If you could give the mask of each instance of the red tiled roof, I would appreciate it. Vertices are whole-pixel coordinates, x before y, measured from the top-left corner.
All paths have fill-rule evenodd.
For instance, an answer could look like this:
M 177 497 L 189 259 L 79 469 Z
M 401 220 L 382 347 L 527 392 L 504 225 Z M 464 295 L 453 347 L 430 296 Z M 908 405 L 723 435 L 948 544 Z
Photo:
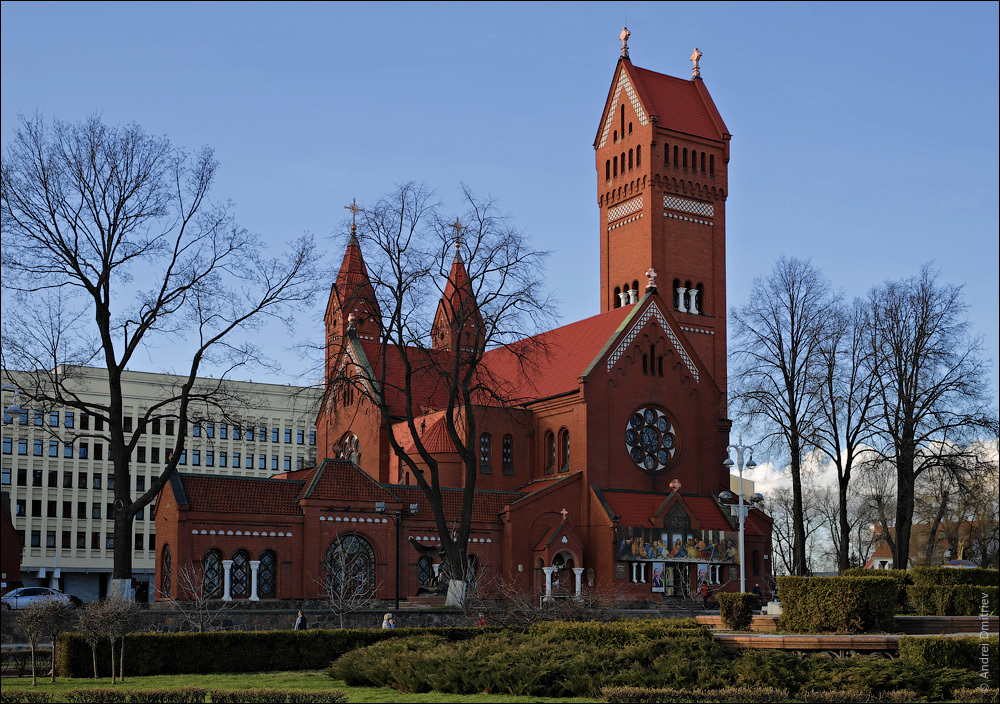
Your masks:
M 610 489 L 603 489 L 602 494 L 615 515 L 620 516 L 619 526 L 655 526 L 653 518 L 670 495 L 640 492 L 618 491 Z M 721 530 L 730 531 L 734 528 L 726 519 L 721 509 L 712 497 L 681 494 L 680 498 L 699 523 L 701 530 Z M 750 526 L 750 521 L 748 521 L 748 533 Z
M 754 509 L 749 512 L 746 524 L 746 535 L 768 536 L 771 535 L 771 522 L 765 514 L 758 510 Z
M 635 310 L 635 306 L 628 306 L 610 311 L 521 340 L 509 346 L 490 350 L 484 356 L 482 364 L 483 372 L 490 375 L 492 380 L 504 386 L 503 392 L 511 398 L 525 402 L 551 397 L 578 389 L 581 377 L 612 337 L 629 314 Z
M 448 393 L 447 381 L 440 368 L 453 353 L 445 350 L 436 350 L 408 347 L 407 354 L 411 368 L 414 411 L 418 416 L 422 411 L 429 412 L 443 408 L 447 405 Z M 385 381 L 385 395 L 391 417 L 404 417 L 405 397 L 404 391 L 405 369 L 401 352 L 398 348 L 392 345 L 386 345 Z M 376 341 L 364 339 L 359 341 L 374 378 L 381 381 L 381 347 Z
M 522 494 L 513 492 L 485 491 L 476 491 L 473 502 L 473 521 L 480 522 L 497 522 L 499 515 L 506 506 L 522 496 Z M 428 517 L 433 515 L 427 497 L 419 487 L 410 485 L 394 485 L 389 487 L 398 497 L 404 508 L 413 503 L 420 504 L 419 515 Z M 443 507 L 446 516 L 451 520 L 460 516 L 463 490 L 442 488 Z
M 271 478 L 263 478 L 186 474 L 177 472 L 190 509 L 196 511 L 274 515 L 301 515 L 297 499 L 305 483 L 300 480 L 279 480 Z
M 448 433 L 444 410 L 424 417 L 418 420 L 428 422 L 420 436 L 425 449 L 431 453 L 453 453 L 457 451 Z M 405 445 L 406 454 L 417 455 L 417 448 L 405 423 L 401 423 L 394 427 L 394 433 L 402 444 L 404 439 L 409 444 Z M 398 427 L 402 429 L 401 433 L 395 432 Z
M 302 494 L 302 498 L 351 501 L 361 500 L 380 501 L 397 501 L 397 497 L 348 460 L 335 460 L 327 459 L 320 466 Z
M 623 62 L 638 91 L 642 102 L 650 114 L 657 117 L 659 126 L 676 131 L 721 142 L 728 131 L 701 79 L 687 80 L 633 66 L 627 58 Z

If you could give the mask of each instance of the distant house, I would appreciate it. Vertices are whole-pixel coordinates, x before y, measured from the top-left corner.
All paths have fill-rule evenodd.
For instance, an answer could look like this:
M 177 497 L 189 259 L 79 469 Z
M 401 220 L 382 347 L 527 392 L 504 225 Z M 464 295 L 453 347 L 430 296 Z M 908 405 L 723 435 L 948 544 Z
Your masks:
M 952 560 L 972 560 L 981 566 L 989 567 L 994 565 L 984 565 L 973 554 L 973 542 L 983 534 L 982 522 L 973 521 L 950 522 L 946 521 L 939 524 L 934 535 L 934 543 L 928 563 L 927 554 L 932 524 L 924 523 L 913 524 L 911 532 L 908 568 L 929 564 L 929 566 L 940 566 Z M 883 530 L 881 524 L 876 524 L 873 528 L 878 541 L 871 557 L 863 567 L 870 569 L 894 569 L 895 564 L 889 542 L 883 534 Z M 894 528 L 889 528 L 890 535 L 894 535 Z M 990 553 L 996 556 L 996 547 Z M 994 542 L 996 536 L 994 527 Z

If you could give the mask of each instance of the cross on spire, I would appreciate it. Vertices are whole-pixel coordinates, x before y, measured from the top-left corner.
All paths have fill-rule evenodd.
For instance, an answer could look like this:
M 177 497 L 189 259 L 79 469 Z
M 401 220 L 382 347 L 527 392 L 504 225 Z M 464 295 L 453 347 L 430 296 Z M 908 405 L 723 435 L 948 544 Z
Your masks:
M 344 208 L 352 211 L 352 233 L 356 231 L 356 216 L 358 212 L 364 212 L 363 208 L 357 206 L 355 197 L 350 205 L 344 207 Z
M 622 42 L 621 51 L 621 58 L 629 58 L 629 53 L 628 48 L 627 41 L 631 34 L 627 27 L 623 27 L 618 39 Z
M 703 55 L 698 48 L 695 48 L 692 54 L 688 59 L 693 62 L 693 69 L 692 78 L 701 78 L 700 73 L 699 60 Z
M 462 235 L 463 232 L 468 229 L 466 226 L 461 225 L 459 218 L 457 216 L 455 222 L 449 226 L 455 230 L 456 243 L 455 241 L 456 256 L 460 256 L 460 251 Z

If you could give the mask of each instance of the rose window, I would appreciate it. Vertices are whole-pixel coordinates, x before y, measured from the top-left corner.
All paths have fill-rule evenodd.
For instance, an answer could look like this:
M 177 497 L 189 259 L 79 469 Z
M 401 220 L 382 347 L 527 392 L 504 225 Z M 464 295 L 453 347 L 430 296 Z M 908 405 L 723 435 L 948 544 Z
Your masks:
M 633 461 L 644 471 L 650 473 L 659 473 L 666 469 L 676 452 L 675 430 L 666 415 L 661 411 L 652 407 L 642 407 L 628 419 L 625 435 L 626 447 Z

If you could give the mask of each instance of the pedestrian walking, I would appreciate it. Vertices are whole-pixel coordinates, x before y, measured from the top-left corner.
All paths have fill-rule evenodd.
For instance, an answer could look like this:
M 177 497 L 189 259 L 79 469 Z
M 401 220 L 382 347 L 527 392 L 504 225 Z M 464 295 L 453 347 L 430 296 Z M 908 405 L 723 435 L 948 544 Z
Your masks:
M 299 609 L 297 616 L 294 627 L 295 630 L 300 631 L 307 630 L 308 627 L 306 619 L 302 611 Z
M 700 591 L 703 601 L 703 608 L 708 611 L 709 588 L 707 582 L 703 582 Z
M 391 613 L 386 613 L 383 618 L 382 624 L 381 628 L 386 629 L 395 629 L 396 625 Z

